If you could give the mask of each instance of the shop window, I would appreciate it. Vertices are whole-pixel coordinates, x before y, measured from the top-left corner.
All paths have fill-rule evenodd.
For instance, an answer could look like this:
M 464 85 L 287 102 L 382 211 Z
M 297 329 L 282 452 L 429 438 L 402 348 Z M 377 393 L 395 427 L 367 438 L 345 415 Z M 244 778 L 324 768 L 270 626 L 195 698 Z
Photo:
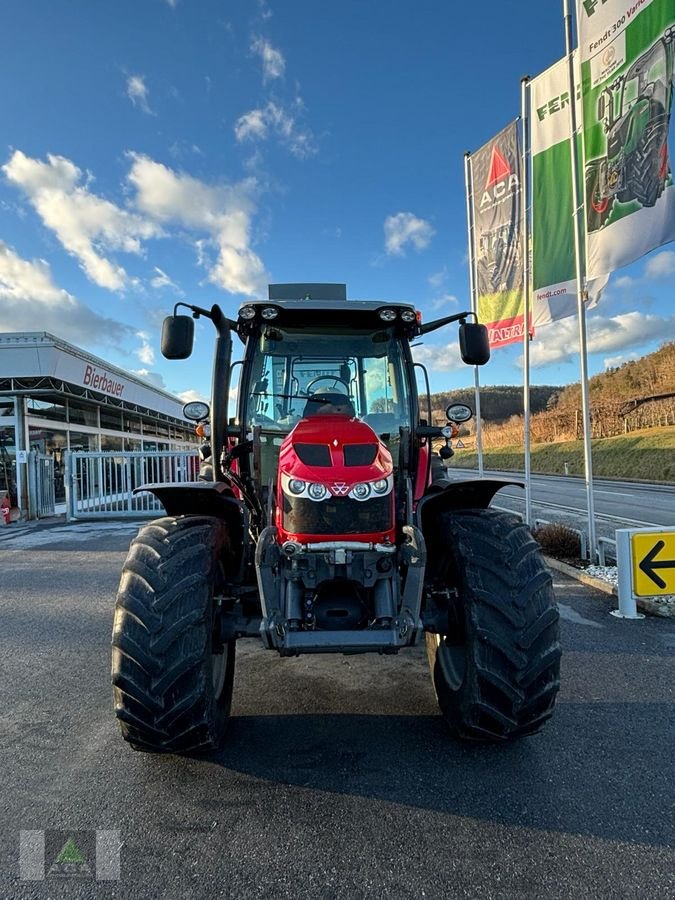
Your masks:
M 124 438 L 124 449 L 127 451 L 136 452 L 140 452 L 142 449 L 142 442 L 140 439 L 130 438 Z
M 117 431 L 122 431 L 122 415 L 121 410 L 104 408 L 100 408 L 100 423 L 102 429 L 109 429 Z
M 83 451 L 90 452 L 98 450 L 98 436 L 95 434 L 70 431 L 69 435 L 70 447 L 70 451 Z
M 27 411 L 28 415 L 47 419 L 54 421 L 66 421 L 66 408 L 65 404 L 53 401 L 48 401 L 40 400 L 29 396 L 27 403 Z
M 141 419 L 134 417 L 124 417 L 124 430 L 128 433 L 141 434 Z
M 76 403 L 71 400 L 68 404 L 69 408 L 69 422 L 76 424 L 85 425 L 91 427 L 98 427 L 98 408 L 87 406 L 83 404 Z
M 17 502 L 16 489 L 16 464 L 15 459 L 16 455 L 15 432 L 14 427 L 0 427 L 0 500 L 6 493 L 10 496 L 11 505 L 15 506 Z
M 14 402 L 3 399 L 0 402 L 0 417 L 14 416 L 15 412 L 14 406 Z
M 121 437 L 116 437 L 105 435 L 101 435 L 101 451 L 123 451 L 124 447 L 124 439 Z

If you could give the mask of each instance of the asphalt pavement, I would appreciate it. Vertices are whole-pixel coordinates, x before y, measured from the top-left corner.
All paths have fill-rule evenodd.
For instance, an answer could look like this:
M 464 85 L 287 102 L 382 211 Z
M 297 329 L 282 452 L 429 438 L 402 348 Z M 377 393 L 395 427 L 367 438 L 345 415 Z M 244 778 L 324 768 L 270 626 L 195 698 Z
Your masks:
M 239 642 L 233 716 L 225 749 L 205 759 L 137 754 L 122 741 L 110 707 L 110 635 L 114 594 L 133 526 L 83 524 L 4 531 L 0 545 L 0 893 L 1 898 L 64 897 L 172 898 L 490 898 L 675 897 L 675 621 L 654 619 L 626 623 L 608 615 L 616 600 L 554 572 L 564 644 L 562 688 L 554 718 L 540 735 L 505 746 L 465 746 L 451 741 L 438 712 L 422 647 L 392 657 L 338 656 L 282 660 L 253 640 Z M 73 836 L 86 860 L 93 828 L 119 837 L 120 880 L 94 882 L 71 853 L 71 867 L 53 864 L 66 836 Z M 45 833 L 44 882 L 20 879 L 20 832 Z

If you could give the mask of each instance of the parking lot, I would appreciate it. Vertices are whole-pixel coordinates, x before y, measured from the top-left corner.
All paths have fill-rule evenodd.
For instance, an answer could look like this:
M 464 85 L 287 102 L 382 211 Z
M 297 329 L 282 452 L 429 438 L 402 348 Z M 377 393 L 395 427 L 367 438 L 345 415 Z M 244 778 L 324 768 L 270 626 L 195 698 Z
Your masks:
M 0 711 L 0 897 L 246 898 L 569 897 L 675 897 L 675 620 L 620 621 L 608 615 L 616 600 L 554 572 L 554 581 L 563 619 L 563 683 L 555 716 L 540 735 L 508 746 L 466 746 L 451 741 L 438 712 L 422 646 L 394 657 L 342 656 L 281 660 L 253 640 L 239 642 L 232 721 L 227 744 L 220 754 L 203 759 L 135 754 L 121 739 L 111 706 L 109 647 L 115 589 L 134 525 L 82 525 L 5 530 L 0 537 L 0 674 L 3 702 Z M 120 878 L 110 882 L 52 873 L 43 881 L 20 880 L 20 831 L 82 832 L 100 828 L 120 834 Z

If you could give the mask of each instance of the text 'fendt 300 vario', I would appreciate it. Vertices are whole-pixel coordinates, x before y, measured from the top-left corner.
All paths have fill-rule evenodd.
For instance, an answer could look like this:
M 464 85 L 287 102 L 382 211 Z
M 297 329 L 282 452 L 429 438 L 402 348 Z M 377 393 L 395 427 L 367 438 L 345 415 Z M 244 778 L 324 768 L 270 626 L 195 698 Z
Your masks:
M 551 714 L 559 684 L 559 622 L 549 573 L 527 527 L 511 514 L 487 508 L 503 481 L 479 479 L 456 482 L 434 478 L 431 439 L 446 437 L 440 456 L 448 459 L 457 424 L 471 417 L 471 409 L 459 404 L 448 407 L 448 425 L 439 429 L 421 417 L 417 383 L 423 384 L 422 404 L 431 407 L 425 370 L 411 359 L 411 341 L 453 321 L 460 321 L 460 351 L 465 364 L 481 365 L 490 358 L 486 330 L 462 313 L 424 324 L 412 304 L 346 300 L 345 285 L 270 285 L 269 300 L 244 303 L 233 322 L 215 305 L 209 310 L 187 305 L 192 315 L 175 315 L 165 319 L 161 349 L 167 358 L 184 359 L 192 352 L 194 317 L 209 317 L 217 331 L 208 447 L 204 446 L 198 483 L 145 485 L 164 503 L 166 516 L 142 528 L 132 544 L 124 567 L 115 612 L 112 673 L 115 709 L 125 739 L 139 750 L 181 752 L 214 749 L 222 742 L 230 709 L 237 638 L 261 636 L 264 646 L 286 657 L 309 653 L 395 653 L 416 643 L 424 635 L 438 702 L 454 736 L 475 740 L 505 740 L 535 733 Z M 235 418 L 228 414 L 233 331 L 245 343 Z M 206 424 L 208 405 L 187 404 L 185 415 Z

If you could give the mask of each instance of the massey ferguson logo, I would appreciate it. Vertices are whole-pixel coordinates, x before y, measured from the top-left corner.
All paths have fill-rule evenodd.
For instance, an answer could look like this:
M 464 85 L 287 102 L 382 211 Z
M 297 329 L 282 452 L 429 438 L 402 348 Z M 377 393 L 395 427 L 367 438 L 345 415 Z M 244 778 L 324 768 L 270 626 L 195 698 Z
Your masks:
M 345 496 L 348 492 L 348 485 L 342 482 L 333 484 L 332 489 L 333 494 L 337 496 Z
M 511 167 L 496 145 L 493 147 L 485 187 L 480 202 L 481 211 L 489 206 L 493 206 L 505 200 L 519 189 L 518 177 L 513 172 Z

